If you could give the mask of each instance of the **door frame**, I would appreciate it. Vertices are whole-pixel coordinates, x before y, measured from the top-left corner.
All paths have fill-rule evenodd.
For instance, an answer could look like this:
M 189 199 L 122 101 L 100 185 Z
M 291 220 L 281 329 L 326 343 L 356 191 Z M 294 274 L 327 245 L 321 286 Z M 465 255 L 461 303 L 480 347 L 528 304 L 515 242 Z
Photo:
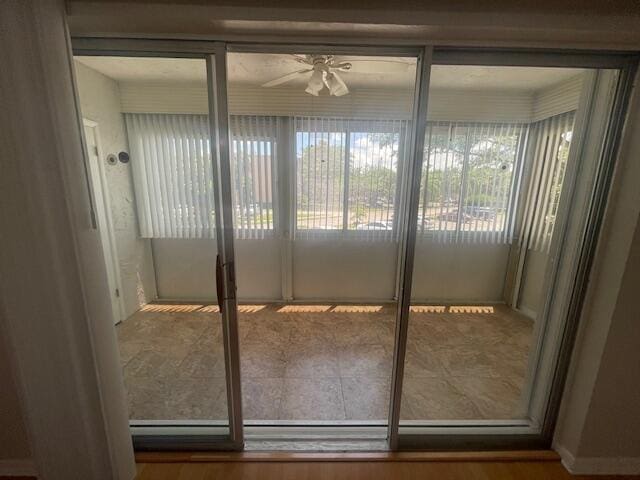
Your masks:
M 97 162 L 95 166 L 91 160 L 91 153 L 86 151 L 88 170 L 96 213 L 96 222 L 100 235 L 102 248 L 107 269 L 107 279 L 110 295 L 115 292 L 119 311 L 113 311 L 114 325 L 126 319 L 126 311 L 124 303 L 121 274 L 111 206 L 104 162 L 104 153 L 101 142 L 100 128 L 98 122 L 83 117 L 83 128 L 90 128 L 93 132 L 95 143 Z M 105 225 L 100 225 L 100 216 L 97 210 L 101 210 L 104 217 Z M 90 148 L 86 138 L 85 143 L 87 150 Z M 110 266 L 114 275 L 109 275 L 109 266 Z
M 389 47 L 372 44 L 363 46 L 331 45 L 331 38 L 307 42 L 280 44 L 185 40 L 102 38 L 81 37 L 73 38 L 74 54 L 93 55 L 155 56 L 181 58 L 206 58 L 208 75 L 226 71 L 226 51 L 277 53 L 296 51 L 313 53 L 326 48 L 338 54 L 359 54 L 392 55 L 400 51 L 419 51 L 423 59 L 416 88 L 414 115 L 422 114 L 413 121 L 411 165 L 412 174 L 408 175 L 401 232 L 397 319 L 390 407 L 388 422 L 388 438 L 391 449 L 454 449 L 545 448 L 550 445 L 566 377 L 588 279 L 603 218 L 638 59 L 637 55 L 625 52 L 526 49 L 470 48 L 437 47 L 432 42 L 410 46 Z M 407 340 L 413 259 L 415 252 L 417 215 L 420 183 L 416 172 L 421 172 L 424 132 L 417 125 L 426 121 L 430 69 L 434 65 L 532 66 L 621 69 L 609 123 L 603 143 L 596 184 L 591 195 L 586 227 L 580 247 L 579 259 L 569 294 L 562 335 L 557 355 L 544 419 L 539 429 L 532 429 L 521 422 L 487 422 L 476 426 L 448 423 L 435 428 L 436 433 L 413 436 L 409 439 L 398 433 L 402 388 L 402 373 Z M 135 447 L 151 449 L 242 449 L 243 432 L 235 285 L 235 274 L 233 266 L 233 240 L 230 184 L 223 181 L 216 198 L 222 205 L 223 242 L 225 291 L 223 299 L 227 306 L 228 316 L 225 320 L 225 360 L 232 371 L 228 376 L 229 416 L 230 435 L 213 442 L 198 437 L 163 435 L 134 438 Z M 224 129 L 228 140 L 228 118 L 227 103 L 227 77 L 208 78 L 211 126 Z M 218 154 L 223 177 L 229 167 L 229 145 L 226 141 Z M 212 80 L 219 80 L 213 87 Z

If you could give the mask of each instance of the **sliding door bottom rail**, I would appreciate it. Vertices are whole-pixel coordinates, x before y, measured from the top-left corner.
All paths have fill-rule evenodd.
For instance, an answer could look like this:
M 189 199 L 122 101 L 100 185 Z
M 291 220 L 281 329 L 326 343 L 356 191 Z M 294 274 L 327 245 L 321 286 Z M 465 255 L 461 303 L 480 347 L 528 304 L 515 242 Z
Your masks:
M 423 451 L 403 452 L 299 452 L 276 451 L 270 452 L 247 451 L 239 452 L 137 452 L 135 457 L 137 463 L 218 462 L 306 462 L 310 461 L 319 462 L 515 462 L 528 461 L 551 462 L 559 461 L 560 457 L 556 452 L 549 450 L 520 450 L 516 451 L 507 450 L 503 451 L 466 451 L 432 452 Z

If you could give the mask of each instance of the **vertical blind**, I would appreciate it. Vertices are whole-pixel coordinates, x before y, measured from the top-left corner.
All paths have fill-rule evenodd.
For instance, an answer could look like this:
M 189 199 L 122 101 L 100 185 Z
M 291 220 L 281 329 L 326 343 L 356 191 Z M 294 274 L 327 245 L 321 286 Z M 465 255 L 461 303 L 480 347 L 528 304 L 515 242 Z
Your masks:
M 548 253 L 552 238 L 564 180 L 574 126 L 575 112 L 570 112 L 548 118 L 532 125 L 535 141 L 530 188 L 525 218 L 530 220 L 530 234 L 529 249 L 542 252 Z
M 212 162 L 211 158 L 208 119 L 206 115 L 130 114 L 125 115 L 133 161 L 132 166 L 141 236 L 147 238 L 215 238 L 215 215 Z M 262 238 L 274 229 L 274 184 L 273 175 L 276 144 L 275 140 L 276 122 L 274 117 L 232 116 L 230 120 L 231 128 L 231 169 L 235 232 L 236 238 Z
M 520 159 L 527 127 L 520 124 L 508 123 L 482 123 L 428 122 L 425 143 L 418 221 L 418 231 L 420 239 L 446 243 L 474 242 L 493 243 L 508 243 L 513 239 L 521 165 Z
M 208 121 L 206 115 L 125 114 L 125 118 L 133 161 L 132 168 L 141 237 L 172 238 L 214 238 L 215 230 L 213 178 Z
M 398 238 L 397 220 L 402 216 L 399 190 L 408 160 L 410 129 L 407 120 L 364 120 L 318 117 L 295 117 L 289 123 L 293 145 L 278 145 L 279 131 L 283 124 L 278 118 L 265 116 L 231 116 L 231 176 L 236 238 L 262 238 L 273 233 L 278 215 L 276 181 L 278 151 L 291 148 L 295 156 L 295 193 L 289 201 L 293 204 L 297 237 L 317 237 L 337 234 L 360 239 L 390 240 Z M 418 236 L 423 240 L 447 243 L 471 242 L 498 243 L 510 242 L 513 237 L 522 167 L 521 158 L 529 126 L 510 123 L 427 122 L 418 222 Z M 211 238 L 215 237 L 213 175 L 210 152 L 208 118 L 204 115 L 126 114 L 141 236 L 158 238 Z M 535 147 L 532 188 L 528 200 L 528 213 L 533 219 L 531 248 L 547 250 L 557 211 L 573 124 L 573 112 L 533 124 Z

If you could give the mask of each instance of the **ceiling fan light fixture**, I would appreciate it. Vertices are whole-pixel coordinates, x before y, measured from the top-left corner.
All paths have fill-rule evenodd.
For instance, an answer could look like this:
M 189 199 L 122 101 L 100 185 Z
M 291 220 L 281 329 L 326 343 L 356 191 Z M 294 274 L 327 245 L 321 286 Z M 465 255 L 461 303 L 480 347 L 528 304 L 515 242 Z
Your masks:
M 349 93 L 349 89 L 344 82 L 338 75 L 334 73 L 330 73 L 327 77 L 327 87 L 328 85 L 330 95 L 341 96 L 345 95 Z
M 320 91 L 324 88 L 324 72 L 318 68 L 314 69 L 305 91 L 311 95 L 318 96 Z

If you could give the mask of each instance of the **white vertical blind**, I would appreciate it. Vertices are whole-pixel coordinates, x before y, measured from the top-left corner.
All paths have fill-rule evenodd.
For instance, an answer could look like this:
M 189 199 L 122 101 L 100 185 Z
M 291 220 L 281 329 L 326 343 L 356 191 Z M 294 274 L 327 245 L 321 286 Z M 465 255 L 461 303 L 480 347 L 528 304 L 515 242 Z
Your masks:
M 533 159 L 532 177 L 528 208 L 531 212 L 531 227 L 529 249 L 542 252 L 548 253 L 555 225 L 555 221 L 559 205 L 573 131 L 575 112 L 567 113 L 551 117 L 536 123 L 532 127 L 536 138 Z
M 297 117 L 293 119 L 296 163 L 295 193 L 289 201 L 295 204 L 295 235 L 306 237 L 337 235 L 356 239 L 389 240 L 398 238 L 397 222 L 400 215 L 399 179 L 404 173 L 409 149 L 410 131 L 407 120 L 365 120 L 322 117 Z M 423 240 L 447 243 L 471 242 L 504 243 L 512 240 L 521 165 L 520 160 L 526 126 L 510 123 L 428 122 L 427 126 L 418 221 L 418 236 Z M 157 114 L 125 114 L 130 139 L 134 180 L 142 236 L 161 238 L 212 238 L 215 234 L 212 170 L 207 117 L 202 115 Z M 276 117 L 243 115 L 230 117 L 232 194 L 236 238 L 257 239 L 273 234 L 277 211 L 276 177 L 278 149 L 291 147 L 277 144 L 279 122 Z M 541 170 L 538 181 L 544 188 L 539 201 L 545 198 L 546 218 L 554 217 L 558 199 L 554 186 L 563 179 L 562 164 L 546 162 L 550 165 Z M 536 216 L 535 231 L 542 238 L 553 229 L 549 221 Z M 540 122 L 540 128 L 546 132 L 566 125 L 557 119 L 550 123 Z
M 513 236 L 513 225 L 517 204 L 518 175 L 521 167 L 522 139 L 527 127 L 520 124 L 488 123 L 427 122 L 418 222 L 419 239 L 444 243 L 478 242 L 489 243 L 510 243 Z
M 131 152 L 133 176 L 141 234 L 145 238 L 215 238 L 214 195 L 208 119 L 206 115 L 125 114 Z M 235 233 L 237 238 L 262 238 L 274 229 L 274 186 L 276 121 L 273 117 L 231 116 L 231 170 Z
M 130 145 L 132 169 L 140 227 L 142 237 L 179 238 L 213 238 L 215 233 L 213 181 L 208 123 L 205 115 L 125 114 Z

